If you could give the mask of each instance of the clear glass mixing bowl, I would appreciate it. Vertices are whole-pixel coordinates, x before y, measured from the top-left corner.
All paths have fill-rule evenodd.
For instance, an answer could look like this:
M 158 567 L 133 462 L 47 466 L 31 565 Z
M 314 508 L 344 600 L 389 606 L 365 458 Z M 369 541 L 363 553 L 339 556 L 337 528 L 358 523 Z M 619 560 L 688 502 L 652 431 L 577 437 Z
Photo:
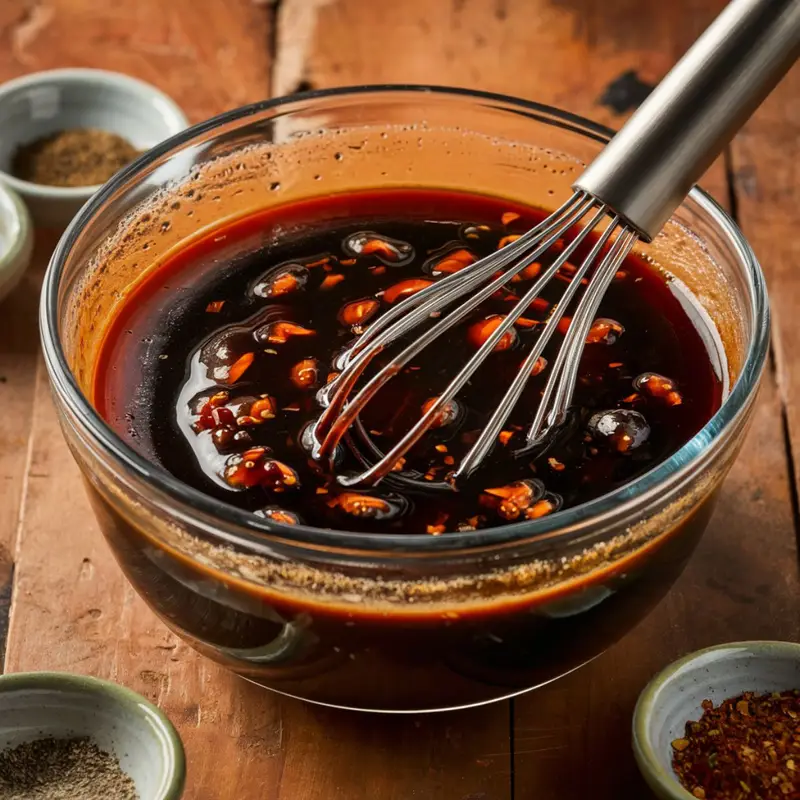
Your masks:
M 695 189 L 657 240 L 640 251 L 679 279 L 703 307 L 728 388 L 724 404 L 711 421 L 673 456 L 627 486 L 587 504 L 535 521 L 440 537 L 370 535 L 274 524 L 205 496 L 149 462 L 119 438 L 91 407 L 92 374 L 105 327 L 133 285 L 184 243 L 245 214 L 294 200 L 353 189 L 404 186 L 462 189 L 552 208 L 563 202 L 578 171 L 600 150 L 610 131 L 556 109 L 501 96 L 424 87 L 360 87 L 289 97 L 239 109 L 189 129 L 156 147 L 105 185 L 73 221 L 53 255 L 42 292 L 41 325 L 45 358 L 65 436 L 85 477 L 100 524 L 127 578 L 165 623 L 201 652 L 268 688 L 316 702 L 357 709 L 404 711 L 445 709 L 493 701 L 541 685 L 591 660 L 648 613 L 678 576 L 709 519 L 715 494 L 742 441 L 768 348 L 768 311 L 763 276 L 745 240 L 725 213 L 705 194 Z

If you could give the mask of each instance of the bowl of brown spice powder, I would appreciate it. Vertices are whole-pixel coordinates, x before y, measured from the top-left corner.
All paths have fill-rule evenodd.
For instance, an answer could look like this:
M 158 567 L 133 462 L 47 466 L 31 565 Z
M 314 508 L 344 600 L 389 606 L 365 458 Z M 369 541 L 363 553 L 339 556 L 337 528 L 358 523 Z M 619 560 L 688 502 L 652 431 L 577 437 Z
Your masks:
M 165 715 L 141 696 L 117 684 L 94 678 L 63 673 L 41 672 L 13 674 L 0 677 L 0 798 L 10 800 L 179 800 L 183 793 L 185 774 L 185 758 L 180 738 Z
M 0 180 L 17 192 L 27 204 L 37 226 L 62 229 L 101 185 L 147 150 L 186 127 L 189 122 L 178 106 L 167 96 L 151 85 L 122 74 L 92 69 L 62 69 L 31 74 L 0 85 Z
M 753 641 L 721 645 L 695 652 L 671 664 L 654 677 L 642 693 L 634 713 L 633 744 L 635 757 L 645 779 L 661 800 L 789 800 L 800 797 L 800 643 Z

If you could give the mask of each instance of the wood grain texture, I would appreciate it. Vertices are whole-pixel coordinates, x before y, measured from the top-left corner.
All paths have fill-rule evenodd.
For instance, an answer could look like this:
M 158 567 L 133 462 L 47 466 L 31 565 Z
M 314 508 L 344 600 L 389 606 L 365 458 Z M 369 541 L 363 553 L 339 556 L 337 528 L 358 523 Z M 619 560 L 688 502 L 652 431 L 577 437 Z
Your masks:
M 271 12 L 268 4 L 244 0 L 171 0 L 167 4 L 152 0 L 138 0 L 132 3 L 109 3 L 102 0 L 4 0 L 0 7 L 0 71 L 21 73 L 64 67 L 94 67 L 127 73 L 152 83 L 173 97 L 195 122 L 234 107 L 265 98 L 269 93 Z
M 766 274 L 773 314 L 773 344 L 778 380 L 791 450 L 796 460 L 800 450 L 800 333 L 796 322 L 797 310 L 800 306 L 800 282 L 797 270 L 800 259 L 800 240 L 796 235 L 797 214 L 800 203 L 800 168 L 796 160 L 797 144 L 800 134 L 800 68 L 796 66 L 744 128 L 734 143 L 731 161 L 733 178 L 736 189 L 738 220 Z
M 648 4 L 645 11 L 638 0 L 429 0 L 406 0 L 396 3 L 367 0 L 282 0 L 277 35 L 279 57 L 274 72 L 273 93 L 280 94 L 307 87 L 319 88 L 364 83 L 411 83 L 456 86 L 508 94 L 553 105 L 617 128 L 626 117 L 601 102 L 614 82 L 631 71 L 640 82 L 654 86 L 722 8 L 726 0 L 677 0 L 668 4 Z M 721 160 L 710 171 L 700 183 L 720 199 L 726 198 L 727 185 Z

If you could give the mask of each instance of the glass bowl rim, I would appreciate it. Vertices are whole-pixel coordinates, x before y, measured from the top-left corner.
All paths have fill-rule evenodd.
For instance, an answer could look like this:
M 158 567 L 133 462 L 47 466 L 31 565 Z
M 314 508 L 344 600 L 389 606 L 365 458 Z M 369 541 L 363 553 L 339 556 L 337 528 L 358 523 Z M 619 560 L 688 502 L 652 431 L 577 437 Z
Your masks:
M 152 488 L 180 504 L 179 516 L 199 523 L 197 511 L 237 531 L 213 530 L 222 545 L 240 543 L 259 550 L 265 546 L 265 535 L 299 546 L 344 548 L 376 553 L 438 553 L 488 547 L 543 537 L 552 545 L 567 544 L 591 532 L 591 525 L 609 517 L 623 516 L 658 486 L 687 472 L 709 446 L 717 442 L 747 406 L 761 376 L 769 345 L 769 307 L 764 276 L 751 248 L 734 221 L 714 199 L 696 185 L 687 196 L 699 206 L 736 252 L 748 281 L 748 299 L 754 325 L 741 371 L 721 407 L 699 432 L 671 456 L 631 482 L 593 500 L 546 517 L 476 531 L 438 536 L 350 532 L 304 525 L 285 526 L 270 522 L 194 489 L 138 453 L 113 432 L 82 393 L 68 365 L 58 331 L 58 288 L 64 265 L 78 237 L 97 212 L 120 188 L 153 162 L 183 148 L 195 138 L 219 128 L 290 104 L 350 96 L 368 99 L 385 95 L 420 94 L 488 104 L 606 143 L 616 131 L 577 115 L 551 106 L 498 93 L 434 85 L 402 84 L 376 84 L 338 87 L 297 93 L 242 106 L 191 126 L 158 144 L 119 172 L 86 203 L 63 233 L 52 255 L 43 282 L 40 305 L 40 333 L 46 366 L 55 392 L 105 454 Z

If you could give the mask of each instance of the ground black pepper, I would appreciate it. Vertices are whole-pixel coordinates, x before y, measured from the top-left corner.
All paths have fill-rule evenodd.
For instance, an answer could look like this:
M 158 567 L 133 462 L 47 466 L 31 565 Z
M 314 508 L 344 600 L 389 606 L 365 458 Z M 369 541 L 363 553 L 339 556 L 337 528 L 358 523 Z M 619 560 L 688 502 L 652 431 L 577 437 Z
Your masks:
M 800 691 L 790 691 L 760 695 L 750 692 L 725 700 L 716 709 L 710 700 L 702 701 L 703 714 L 699 721 L 686 723 L 685 737 L 673 740 L 673 767 L 682 784 L 693 796 L 702 800 L 800 800 Z
M 73 129 L 55 133 L 21 146 L 15 153 L 12 163 L 12 171 L 15 176 L 23 180 L 44 185 L 63 187 L 78 187 L 102 184 L 120 169 L 132 161 L 139 154 L 135 147 L 119 135 L 96 129 Z
M 0 800 L 137 800 L 139 796 L 132 780 L 122 769 L 114 756 L 102 750 L 88 738 L 57 739 L 48 737 L 21 744 L 17 747 L 0 752 Z

